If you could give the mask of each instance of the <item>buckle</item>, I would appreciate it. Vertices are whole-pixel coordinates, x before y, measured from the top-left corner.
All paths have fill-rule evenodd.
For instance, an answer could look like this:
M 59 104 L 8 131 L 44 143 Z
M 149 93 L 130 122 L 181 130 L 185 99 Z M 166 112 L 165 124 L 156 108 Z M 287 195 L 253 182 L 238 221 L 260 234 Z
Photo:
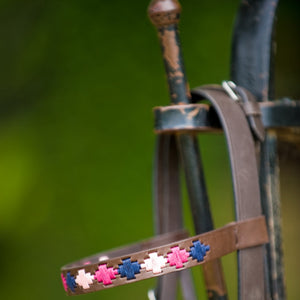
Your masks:
M 225 91 L 229 96 L 232 99 L 240 104 L 246 116 L 254 138 L 262 143 L 264 140 L 265 132 L 261 117 L 261 112 L 260 107 L 254 96 L 250 92 L 243 88 L 238 86 L 232 81 L 222 81 L 222 86 Z
M 222 85 L 223 88 L 230 97 L 231 98 L 235 101 L 240 101 L 241 99 L 238 93 L 236 92 L 237 88 L 236 84 L 232 81 L 222 81 L 221 85 Z

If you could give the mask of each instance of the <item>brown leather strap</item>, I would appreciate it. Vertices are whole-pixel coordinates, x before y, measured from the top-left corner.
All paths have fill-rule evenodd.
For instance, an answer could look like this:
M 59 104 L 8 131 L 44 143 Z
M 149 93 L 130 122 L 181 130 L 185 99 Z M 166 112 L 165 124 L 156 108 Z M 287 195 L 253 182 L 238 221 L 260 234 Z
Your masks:
M 156 235 L 167 233 L 182 228 L 183 222 L 182 223 L 181 207 L 182 207 L 180 194 L 181 196 L 179 172 L 178 154 L 174 135 L 157 135 L 154 168 L 153 181 L 154 222 Z M 158 279 L 155 295 L 157 299 L 176 299 L 178 277 L 179 273 L 165 275 Z
M 121 249 L 95 255 L 66 266 L 62 268 L 62 277 L 65 288 L 69 295 L 74 295 L 87 293 L 129 283 L 178 271 L 208 262 L 237 250 L 246 248 L 255 249 L 260 245 L 268 242 L 268 236 L 264 217 L 259 217 L 250 219 L 243 221 L 231 223 L 219 229 L 195 236 L 174 242 L 179 237 L 186 235 L 186 233 L 181 231 L 157 237 L 148 241 Z M 131 253 L 129 251 L 139 249 L 139 251 Z
M 236 250 L 240 250 L 238 255 L 239 265 L 239 300 L 264 299 L 264 286 L 263 265 L 264 249 L 262 245 L 268 241 L 267 232 L 264 218 L 261 214 L 257 167 L 256 166 L 254 144 L 245 115 L 239 104 L 231 100 L 220 86 L 210 86 L 192 91 L 195 99 L 204 98 L 210 100 L 218 115 L 226 136 L 232 171 L 237 221 L 222 228 L 187 239 L 174 242 L 181 234 L 177 232 L 167 236 L 161 236 L 144 243 L 109 252 L 96 255 L 62 268 L 62 279 L 66 290 L 69 295 L 87 293 L 144 279 L 163 275 L 212 261 Z M 169 197 L 173 197 L 178 205 L 181 199 L 177 196 L 179 185 L 178 170 L 176 165 L 175 172 L 176 176 L 172 178 L 172 172 L 163 172 L 168 189 L 163 186 L 159 189 Z M 174 227 L 181 227 L 181 218 L 179 208 L 173 211 L 169 201 L 160 204 L 177 218 L 178 224 L 168 216 L 162 215 L 163 222 L 158 224 L 158 231 L 169 230 Z M 174 153 L 164 161 L 173 161 L 170 165 L 166 166 L 169 170 L 177 159 Z M 172 135 L 168 142 L 164 136 L 160 141 L 168 144 L 167 149 L 172 143 Z M 162 245 L 167 241 L 168 245 Z M 174 160 L 169 158 L 173 155 Z
M 257 168 L 254 143 L 248 123 L 244 113 L 240 105 L 236 102 L 232 100 L 220 86 L 204 86 L 206 87 L 196 88 L 191 92 L 195 100 L 200 98 L 210 100 L 217 113 L 226 137 L 231 166 L 236 210 L 236 220 L 245 220 L 261 215 L 261 210 L 260 193 L 258 179 L 258 172 Z M 264 273 L 263 269 L 264 261 L 264 246 L 257 247 L 243 250 L 238 253 L 239 277 L 239 299 L 253 299 L 257 300 L 265 298 L 264 287 Z
M 167 134 L 157 136 L 154 166 L 153 187 L 154 217 L 155 229 L 156 235 L 164 234 L 170 232 L 181 229 L 183 226 L 182 215 L 182 207 L 180 181 L 179 158 L 175 135 Z M 184 298 L 191 300 L 196 299 L 196 295 L 192 283 L 188 284 L 191 280 L 190 269 L 184 272 L 167 275 L 159 278 L 155 293 L 157 299 L 166 299 L 171 300 L 177 298 L 177 283 L 179 278 L 181 282 L 182 290 L 183 295 L 189 295 Z
M 182 217 L 182 211 L 181 194 L 180 183 L 179 160 L 179 154 L 177 150 L 175 135 L 166 134 L 157 136 L 155 161 L 154 166 L 153 189 L 154 211 L 155 209 L 155 231 L 158 235 L 177 230 L 182 228 L 183 224 Z

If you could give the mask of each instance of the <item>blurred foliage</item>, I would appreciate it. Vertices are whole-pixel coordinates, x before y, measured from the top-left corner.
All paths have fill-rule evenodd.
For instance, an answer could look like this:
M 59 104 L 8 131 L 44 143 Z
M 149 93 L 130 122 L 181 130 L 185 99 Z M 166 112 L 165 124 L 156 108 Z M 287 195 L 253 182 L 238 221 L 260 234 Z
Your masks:
M 148 1 L 133 0 L 129 1 L 61 0 L 0 0 L 0 167 L 0 274 L 1 299 L 66 299 L 60 280 L 59 270 L 62 265 L 93 253 L 139 240 L 153 235 L 151 195 L 151 173 L 154 141 L 152 107 L 167 104 L 169 100 L 160 51 L 155 31 L 148 20 L 146 12 Z M 181 34 L 187 74 L 192 87 L 207 83 L 217 83 L 229 77 L 229 65 L 231 32 L 238 1 L 182 0 L 183 12 L 181 24 Z M 277 96 L 299 97 L 299 2 L 288 0 L 281 3 L 278 23 Z M 204 135 L 200 141 L 216 227 L 233 220 L 232 192 L 223 136 Z M 288 292 L 291 299 L 296 299 L 299 292 L 299 261 L 295 260 L 299 252 L 299 203 L 296 198 L 299 171 L 290 163 L 284 165 L 284 182 L 290 189 L 283 188 L 284 225 Z M 154 279 L 81 297 L 88 299 L 146 299 L 146 291 L 154 285 Z M 223 259 L 229 291 L 234 300 L 236 287 L 234 254 Z M 185 203 L 187 224 L 191 225 L 187 203 Z M 196 285 L 203 296 L 203 282 Z M 200 276 L 199 270 L 194 270 L 196 277 Z

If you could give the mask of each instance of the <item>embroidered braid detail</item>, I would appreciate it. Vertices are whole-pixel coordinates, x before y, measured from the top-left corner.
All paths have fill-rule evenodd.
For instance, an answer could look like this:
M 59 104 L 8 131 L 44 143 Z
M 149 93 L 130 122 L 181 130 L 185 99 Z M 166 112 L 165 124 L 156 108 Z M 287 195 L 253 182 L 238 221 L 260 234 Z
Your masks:
M 97 266 L 94 272 L 88 272 L 84 267 L 77 271 L 77 277 L 73 276 L 69 271 L 66 275 L 61 274 L 62 283 L 65 290 L 66 291 L 70 290 L 71 292 L 76 293 L 76 288 L 80 287 L 85 290 L 87 290 L 97 284 L 101 283 L 105 286 L 112 285 L 114 280 L 119 276 L 122 278 L 125 277 L 129 280 L 135 279 L 138 273 L 151 271 L 154 275 L 162 273 L 164 268 L 168 266 L 174 266 L 178 269 L 184 267 L 184 263 L 188 262 L 190 258 L 198 262 L 202 262 L 207 253 L 210 249 L 209 245 L 202 244 L 199 240 L 194 240 L 188 249 L 182 249 L 178 246 L 171 247 L 163 254 L 159 255 L 157 251 L 152 252 L 148 254 L 145 253 L 145 257 L 141 263 L 134 261 L 129 257 L 122 260 L 122 264 L 119 264 L 117 268 L 107 267 L 107 263 L 101 264 Z M 90 262 L 86 262 L 85 265 L 91 270 Z

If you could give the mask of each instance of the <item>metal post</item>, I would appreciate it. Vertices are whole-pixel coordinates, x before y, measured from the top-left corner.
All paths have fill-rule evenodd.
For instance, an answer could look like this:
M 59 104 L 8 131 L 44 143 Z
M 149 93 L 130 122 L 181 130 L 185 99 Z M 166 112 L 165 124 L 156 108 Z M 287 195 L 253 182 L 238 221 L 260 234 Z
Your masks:
M 254 94 L 259 101 L 266 101 L 274 99 L 274 25 L 278 0 L 250 0 L 248 1 L 241 1 L 241 3 L 237 17 L 233 36 L 231 70 L 231 79 L 237 84 L 246 88 Z M 281 219 L 279 189 L 279 170 L 277 150 L 277 141 L 276 132 L 267 130 L 266 137 L 261 149 L 261 154 L 260 161 L 261 165 L 260 174 L 260 183 L 263 212 L 267 219 L 268 227 L 270 238 L 270 243 L 267 247 L 266 274 L 266 280 L 269 291 L 266 299 L 281 300 L 286 299 L 285 286 L 284 282 L 281 229 Z
M 190 103 L 190 93 L 188 84 L 185 75 L 177 25 L 180 17 L 181 8 L 177 0 L 153 0 L 150 5 L 148 10 L 151 21 L 157 28 L 167 75 L 171 102 L 177 105 L 182 105 Z M 203 171 L 197 139 L 193 134 L 177 134 L 177 145 L 180 151 L 182 164 L 185 172 L 187 188 L 190 200 L 195 230 L 197 234 L 208 231 L 213 229 L 213 223 L 206 190 Z M 204 269 L 204 275 L 209 299 L 218 300 L 228 299 L 220 261 L 217 260 L 207 264 Z

